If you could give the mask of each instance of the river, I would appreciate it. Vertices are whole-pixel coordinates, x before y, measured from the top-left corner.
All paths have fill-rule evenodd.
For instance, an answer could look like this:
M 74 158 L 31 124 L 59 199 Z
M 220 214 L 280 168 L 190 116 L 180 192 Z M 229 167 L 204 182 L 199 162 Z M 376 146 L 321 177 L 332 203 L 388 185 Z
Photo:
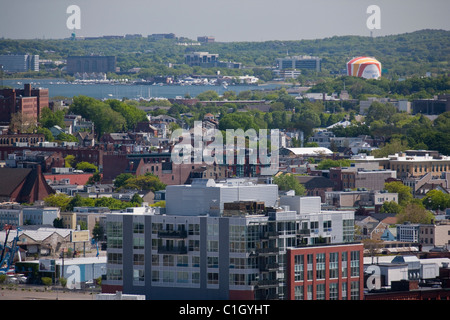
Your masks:
M 149 85 L 135 84 L 107 83 L 76 83 L 68 82 L 63 79 L 3 79 L 3 86 L 9 86 L 13 88 L 22 89 L 25 83 L 31 83 L 33 87 L 49 88 L 49 98 L 60 96 L 71 98 L 75 96 L 83 95 L 99 99 L 121 99 L 125 97 L 129 99 L 137 99 L 142 98 L 146 99 L 157 98 L 170 98 L 183 97 L 187 94 L 192 97 L 196 96 L 200 93 L 209 90 L 214 90 L 220 95 L 227 91 L 232 91 L 236 93 L 248 90 L 267 90 L 279 88 L 282 84 L 246 85 L 231 85 L 226 88 L 218 85 Z

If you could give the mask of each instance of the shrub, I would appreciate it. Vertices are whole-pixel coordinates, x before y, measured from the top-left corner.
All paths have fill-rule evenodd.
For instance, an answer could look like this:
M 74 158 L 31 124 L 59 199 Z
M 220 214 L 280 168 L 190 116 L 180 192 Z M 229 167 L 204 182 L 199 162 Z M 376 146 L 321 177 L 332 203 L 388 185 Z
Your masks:
M 48 277 L 42 277 L 41 280 L 43 285 L 48 286 L 50 286 L 52 283 L 52 278 Z

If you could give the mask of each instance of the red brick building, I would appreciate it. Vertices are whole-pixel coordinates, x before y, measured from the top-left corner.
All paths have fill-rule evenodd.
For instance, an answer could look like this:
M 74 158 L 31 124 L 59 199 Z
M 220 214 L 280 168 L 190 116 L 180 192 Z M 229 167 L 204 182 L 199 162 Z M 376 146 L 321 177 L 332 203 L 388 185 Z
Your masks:
M 0 145 L 0 160 L 4 160 L 7 159 L 8 155 L 17 152 L 21 152 L 24 150 L 38 151 L 47 152 L 49 151 L 54 152 L 59 152 L 64 159 L 68 155 L 73 155 L 76 162 L 81 162 L 83 161 L 91 163 L 97 166 L 103 166 L 103 155 L 105 151 L 99 148 L 83 147 L 37 147 L 33 146 L 29 147 L 9 146 L 4 146 Z
M 23 89 L 0 89 L 0 124 L 9 124 L 11 120 L 12 115 L 20 113 L 28 119 L 32 119 L 36 121 L 39 119 L 42 108 L 49 106 L 49 93 L 48 89 L 32 88 L 30 84 L 25 84 Z
M 151 173 L 159 177 L 160 181 L 167 185 L 177 185 L 187 183 L 191 177 L 191 171 L 192 171 L 205 165 L 203 164 L 176 164 L 171 161 L 171 153 L 125 154 L 114 152 L 109 152 L 103 156 L 103 183 L 111 183 L 115 177 L 122 173 L 131 173 L 137 176 Z
M 363 292 L 364 286 L 363 251 L 363 243 L 351 243 L 349 244 L 338 244 L 302 247 L 288 249 L 287 256 L 287 286 L 288 284 L 287 297 L 288 300 L 363 300 L 364 296 Z

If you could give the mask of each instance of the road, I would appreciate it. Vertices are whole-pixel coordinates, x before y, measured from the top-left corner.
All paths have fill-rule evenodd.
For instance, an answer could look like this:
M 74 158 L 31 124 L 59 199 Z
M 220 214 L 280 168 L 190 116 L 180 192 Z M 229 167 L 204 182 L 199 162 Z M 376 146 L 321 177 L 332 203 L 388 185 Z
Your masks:
M 91 291 L 83 292 L 57 289 L 59 290 L 45 290 L 44 286 L 15 285 L 14 286 L 4 285 L 0 285 L 0 300 L 95 300 L 95 291 L 93 295 Z

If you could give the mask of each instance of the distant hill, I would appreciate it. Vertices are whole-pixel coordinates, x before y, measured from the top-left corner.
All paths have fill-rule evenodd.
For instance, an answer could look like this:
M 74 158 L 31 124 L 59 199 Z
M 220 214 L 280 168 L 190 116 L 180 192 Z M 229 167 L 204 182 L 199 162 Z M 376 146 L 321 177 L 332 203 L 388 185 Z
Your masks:
M 375 37 L 353 36 L 337 36 L 323 39 L 292 41 L 236 42 L 202 44 L 201 46 L 185 46 L 177 45 L 175 40 L 169 40 L 151 41 L 146 37 L 134 39 L 100 39 L 90 40 L 48 39 L 22 40 L 0 39 L 0 54 L 25 52 L 32 54 L 39 54 L 41 59 L 64 59 L 71 55 L 83 55 L 94 54 L 113 55 L 117 56 L 117 65 L 123 70 L 139 67 L 149 70 L 149 74 L 182 74 L 192 72 L 192 68 L 183 65 L 185 53 L 195 51 L 207 51 L 211 53 L 218 53 L 220 60 L 241 62 L 244 66 L 252 68 L 261 68 L 274 66 L 275 58 L 298 55 L 312 55 L 322 58 L 322 70 L 324 75 L 344 69 L 347 61 L 356 56 L 374 56 L 382 63 L 382 67 L 388 71 L 387 75 L 395 78 L 413 75 L 423 75 L 427 72 L 438 73 L 448 73 L 450 57 L 450 31 L 440 30 L 422 30 L 414 32 L 396 35 Z M 167 68 L 166 63 L 173 63 L 175 67 L 171 69 Z

